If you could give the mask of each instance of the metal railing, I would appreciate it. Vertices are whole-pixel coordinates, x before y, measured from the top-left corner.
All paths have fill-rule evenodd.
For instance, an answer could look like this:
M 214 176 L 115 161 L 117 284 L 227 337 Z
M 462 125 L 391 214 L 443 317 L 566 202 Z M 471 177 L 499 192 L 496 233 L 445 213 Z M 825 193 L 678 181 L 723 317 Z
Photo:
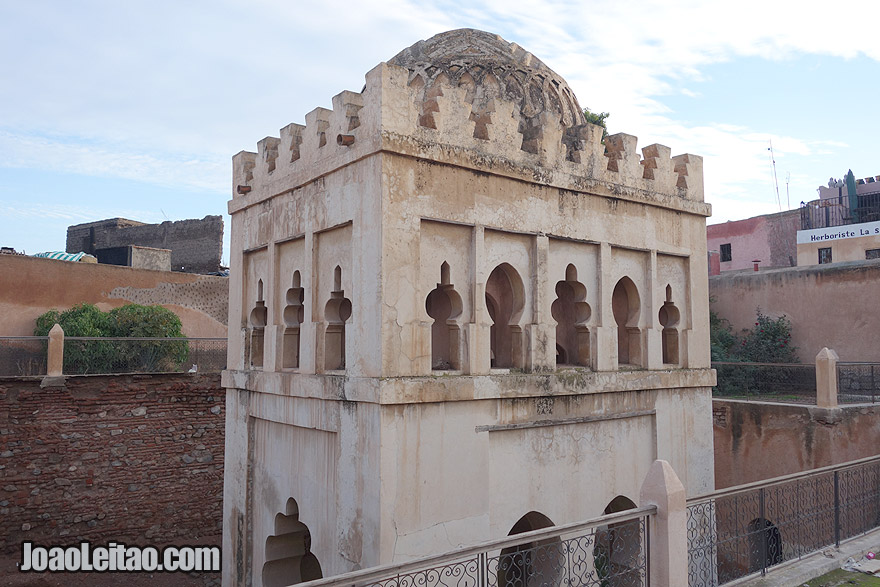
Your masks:
M 520 534 L 405 563 L 386 565 L 304 583 L 301 587 L 360 586 L 401 587 L 546 587 L 562 585 L 585 587 L 639 587 L 649 585 L 648 526 L 651 516 L 656 515 L 657 507 L 644 507 L 568 525 L 551 527 Z
M 876 221 L 880 220 L 880 192 L 857 195 L 857 205 L 856 209 L 851 209 L 848 196 L 816 200 L 803 204 L 800 209 L 801 217 L 801 230 L 807 230 L 819 228 L 824 228 Z
M 712 368 L 716 369 L 717 383 L 713 390 L 713 396 L 734 399 L 748 399 L 752 400 L 816 404 L 816 385 L 815 364 L 781 363 L 712 362 Z
M 801 558 L 880 527 L 880 455 L 865 459 L 736 487 L 688 500 L 687 510 L 689 587 L 714 587 L 754 574 L 765 575 L 772 566 Z
M 880 398 L 880 363 L 860 362 L 837 362 L 838 388 L 838 401 L 842 403 L 876 403 Z
M 98 337 L 64 337 L 63 371 L 65 375 L 176 372 L 218 372 L 226 368 L 227 338 L 120 338 Z M 47 374 L 47 359 L 48 337 L 0 337 L 0 376 L 41 376 Z

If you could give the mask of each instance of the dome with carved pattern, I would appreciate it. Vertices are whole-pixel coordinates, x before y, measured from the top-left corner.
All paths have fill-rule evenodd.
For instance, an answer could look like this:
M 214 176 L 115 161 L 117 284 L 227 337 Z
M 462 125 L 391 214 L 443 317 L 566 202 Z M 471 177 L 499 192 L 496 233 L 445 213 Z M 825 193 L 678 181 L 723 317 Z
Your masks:
M 566 127 L 585 124 L 584 116 L 575 96 L 564 79 L 530 53 L 494 34 L 473 29 L 459 29 L 442 33 L 416 43 L 397 54 L 388 63 L 409 69 L 409 83 L 420 91 L 423 102 L 423 114 L 420 123 L 424 126 L 433 127 L 432 111 L 436 111 L 436 97 L 442 94 L 442 85 L 460 86 L 467 90 L 467 100 L 473 107 L 472 119 L 477 122 L 477 137 L 482 117 L 487 116 L 493 99 L 500 98 L 511 101 L 519 106 L 520 126 L 525 138 L 540 122 L 543 113 L 557 119 Z

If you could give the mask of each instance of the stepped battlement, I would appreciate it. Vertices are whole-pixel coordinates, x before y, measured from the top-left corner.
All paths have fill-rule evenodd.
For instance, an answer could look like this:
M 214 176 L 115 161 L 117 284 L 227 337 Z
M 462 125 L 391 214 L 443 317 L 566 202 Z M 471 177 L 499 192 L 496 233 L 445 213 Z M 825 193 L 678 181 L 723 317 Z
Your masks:
M 258 142 L 256 153 L 242 151 L 234 157 L 234 199 L 232 209 L 284 192 L 380 150 L 473 168 L 485 172 L 516 176 L 567 189 L 579 189 L 592 183 L 606 184 L 605 191 L 617 194 L 636 191 L 665 205 L 675 198 L 703 203 L 702 157 L 690 154 L 671 156 L 671 149 L 658 143 L 637 149 L 637 137 L 622 133 L 608 136 L 602 141 L 602 128 L 585 122 L 581 108 L 566 82 L 531 54 L 497 36 L 466 29 L 445 34 L 444 42 L 421 41 L 367 73 L 363 92 L 344 91 L 332 98 L 332 109 L 317 108 L 305 115 L 305 125 L 292 123 L 281 129 L 278 137 L 267 137 Z M 472 52 L 460 54 L 465 43 Z M 688 209 L 702 211 L 704 207 L 684 206 Z

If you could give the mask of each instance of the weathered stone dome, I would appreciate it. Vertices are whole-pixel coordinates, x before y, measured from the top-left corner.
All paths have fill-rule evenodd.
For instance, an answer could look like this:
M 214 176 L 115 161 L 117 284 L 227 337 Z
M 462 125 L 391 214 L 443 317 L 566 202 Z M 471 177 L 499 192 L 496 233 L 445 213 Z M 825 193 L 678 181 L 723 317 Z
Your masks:
M 423 98 L 427 105 L 423 110 L 428 116 L 422 120 L 423 125 L 430 126 L 431 100 L 442 93 L 441 86 L 445 84 L 467 88 L 467 101 L 473 105 L 473 117 L 479 128 L 481 116 L 491 110 L 491 101 L 495 98 L 503 98 L 519 105 L 519 114 L 524 137 L 539 124 L 538 119 L 544 112 L 556 117 L 566 127 L 584 124 L 585 119 L 576 98 L 564 79 L 548 67 L 539 59 L 516 44 L 509 42 L 494 34 L 473 29 L 460 29 L 442 33 L 416 43 L 397 54 L 388 62 L 410 70 L 410 85 L 423 88 Z

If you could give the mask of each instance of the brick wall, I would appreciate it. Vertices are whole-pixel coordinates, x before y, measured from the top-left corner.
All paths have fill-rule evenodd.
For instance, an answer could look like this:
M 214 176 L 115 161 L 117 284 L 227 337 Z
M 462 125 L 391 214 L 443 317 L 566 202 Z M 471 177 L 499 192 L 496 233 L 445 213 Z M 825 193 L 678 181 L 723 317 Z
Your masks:
M 153 375 L 67 377 L 66 387 L 40 389 L 40 379 L 0 379 L 0 551 L 17 552 L 23 539 L 52 544 L 91 541 L 127 540 L 131 543 L 199 543 L 199 538 L 221 534 L 223 477 L 225 393 L 221 388 L 219 374 L 163 374 Z

